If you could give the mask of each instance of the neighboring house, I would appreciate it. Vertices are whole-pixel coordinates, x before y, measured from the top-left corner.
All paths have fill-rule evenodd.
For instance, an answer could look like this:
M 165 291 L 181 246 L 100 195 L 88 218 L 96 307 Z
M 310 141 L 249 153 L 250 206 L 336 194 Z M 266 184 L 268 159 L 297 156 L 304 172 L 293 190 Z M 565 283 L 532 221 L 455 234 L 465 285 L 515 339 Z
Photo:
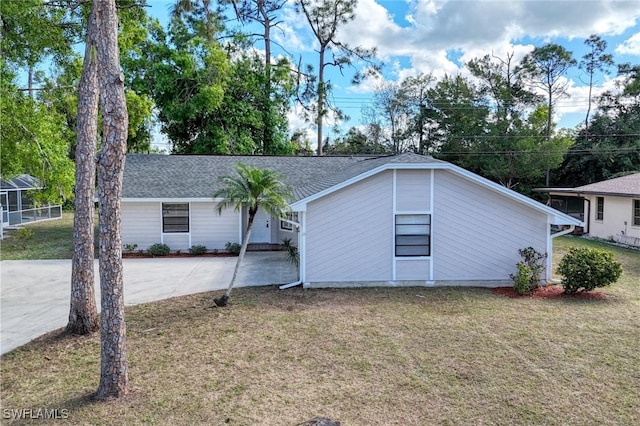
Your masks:
M 279 243 L 285 238 L 291 238 L 298 246 L 300 254 L 300 278 L 306 287 L 338 286 L 461 285 L 486 286 L 511 285 L 509 275 L 515 272 L 515 264 L 521 260 L 517 250 L 530 246 L 541 252 L 552 253 L 551 225 L 572 227 L 583 225 L 581 221 L 449 163 L 414 154 L 378 157 L 175 156 L 131 154 L 126 159 L 122 205 L 122 235 L 124 244 L 137 244 L 142 250 L 159 241 L 168 244 L 172 250 L 184 250 L 193 245 L 204 245 L 209 249 L 223 249 L 226 242 L 240 242 L 246 225 L 247 213 L 229 209 L 217 214 L 217 201 L 210 197 L 220 186 L 219 177 L 235 173 L 235 165 L 239 162 L 278 171 L 294 189 L 294 198 L 291 203 L 292 213 L 286 221 L 259 213 L 251 237 L 253 243 Z M 551 255 L 547 262 L 547 279 L 551 276 Z
M 628 175 L 574 188 L 540 188 L 539 191 L 549 192 L 551 205 L 556 208 L 571 215 L 575 215 L 585 222 L 584 232 L 591 236 L 606 239 L 613 239 L 623 243 L 640 247 L 640 173 Z
M 19 225 L 30 222 L 60 218 L 61 216 L 61 205 L 49 205 L 42 207 L 36 207 L 29 195 L 29 191 L 36 191 L 42 189 L 42 185 L 38 179 L 32 176 L 24 174 L 9 180 L 0 180 L 0 203 L 2 210 L 2 227 Z

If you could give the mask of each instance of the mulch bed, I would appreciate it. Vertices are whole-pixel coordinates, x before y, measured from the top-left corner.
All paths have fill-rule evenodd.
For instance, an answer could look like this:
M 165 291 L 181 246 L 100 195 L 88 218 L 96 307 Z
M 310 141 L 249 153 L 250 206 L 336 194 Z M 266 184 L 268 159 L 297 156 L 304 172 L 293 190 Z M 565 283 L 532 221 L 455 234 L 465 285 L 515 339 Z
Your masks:
M 591 300 L 603 300 L 607 299 L 607 295 L 599 292 L 580 292 L 572 295 L 564 294 L 564 290 L 562 286 L 554 285 L 541 287 L 528 294 L 524 295 L 520 295 L 515 291 L 513 287 L 499 287 L 491 289 L 492 293 L 501 295 L 512 298 L 524 298 L 547 299 L 568 299 Z
M 167 258 L 174 258 L 197 257 L 237 257 L 237 254 L 225 253 L 208 253 L 200 255 L 194 255 L 187 253 L 171 253 L 167 255 L 163 256 L 153 256 L 147 253 L 123 253 L 122 256 L 124 258 L 152 258 L 156 257 Z

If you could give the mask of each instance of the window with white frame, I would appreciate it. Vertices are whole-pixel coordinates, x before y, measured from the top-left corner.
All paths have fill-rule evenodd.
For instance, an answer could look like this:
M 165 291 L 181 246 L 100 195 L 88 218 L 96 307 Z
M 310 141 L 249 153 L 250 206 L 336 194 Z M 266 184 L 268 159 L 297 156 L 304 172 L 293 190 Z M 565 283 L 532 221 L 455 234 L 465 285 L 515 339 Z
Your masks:
M 162 203 L 162 215 L 163 233 L 172 233 L 189 232 L 189 203 Z
M 597 197 L 596 202 L 596 220 L 601 221 L 604 219 L 604 197 Z
M 633 202 L 633 215 L 632 219 L 633 226 L 640 226 L 640 199 L 634 199 Z
M 395 217 L 395 256 L 430 256 L 431 215 L 427 214 L 397 214 Z
M 291 212 L 286 215 L 286 218 L 289 221 L 281 220 L 280 221 L 280 229 L 283 230 L 292 232 L 294 230 L 294 226 L 293 223 L 289 222 L 290 221 L 298 223 L 298 213 L 296 212 Z

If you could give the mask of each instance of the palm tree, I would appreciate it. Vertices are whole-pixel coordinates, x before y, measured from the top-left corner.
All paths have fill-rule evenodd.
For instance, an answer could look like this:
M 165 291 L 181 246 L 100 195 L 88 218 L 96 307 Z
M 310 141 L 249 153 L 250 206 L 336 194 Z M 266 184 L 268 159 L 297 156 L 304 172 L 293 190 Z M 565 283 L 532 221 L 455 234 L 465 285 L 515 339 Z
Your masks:
M 237 211 L 246 206 L 248 212 L 248 223 L 237 262 L 228 289 L 222 297 L 213 301 L 218 306 L 225 306 L 236 279 L 237 273 L 246 251 L 256 213 L 260 207 L 271 216 L 279 218 L 284 216 L 289 209 L 288 202 L 292 197 L 291 187 L 283 183 L 279 175 L 275 171 L 267 169 L 260 169 L 249 165 L 237 164 L 236 169 L 237 175 L 221 177 L 224 187 L 216 192 L 212 197 L 224 199 L 218 205 L 219 215 L 225 208 L 233 207 Z

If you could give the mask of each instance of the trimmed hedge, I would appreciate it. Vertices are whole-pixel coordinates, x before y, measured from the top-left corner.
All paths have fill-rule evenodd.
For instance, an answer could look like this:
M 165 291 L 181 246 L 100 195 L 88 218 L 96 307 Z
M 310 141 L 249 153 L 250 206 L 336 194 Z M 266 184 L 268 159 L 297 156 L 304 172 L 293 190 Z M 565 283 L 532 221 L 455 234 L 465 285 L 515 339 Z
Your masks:
M 165 256 L 169 254 L 170 252 L 170 248 L 167 244 L 157 243 L 152 245 L 147 249 L 148 253 L 152 255 L 153 256 Z
M 574 294 L 580 291 L 590 291 L 596 288 L 607 286 L 617 281 L 622 273 L 622 267 L 620 263 L 615 260 L 613 253 L 608 251 L 589 248 L 579 248 L 571 247 L 568 252 L 562 259 L 558 267 L 558 273 L 563 274 L 562 283 L 565 294 Z

